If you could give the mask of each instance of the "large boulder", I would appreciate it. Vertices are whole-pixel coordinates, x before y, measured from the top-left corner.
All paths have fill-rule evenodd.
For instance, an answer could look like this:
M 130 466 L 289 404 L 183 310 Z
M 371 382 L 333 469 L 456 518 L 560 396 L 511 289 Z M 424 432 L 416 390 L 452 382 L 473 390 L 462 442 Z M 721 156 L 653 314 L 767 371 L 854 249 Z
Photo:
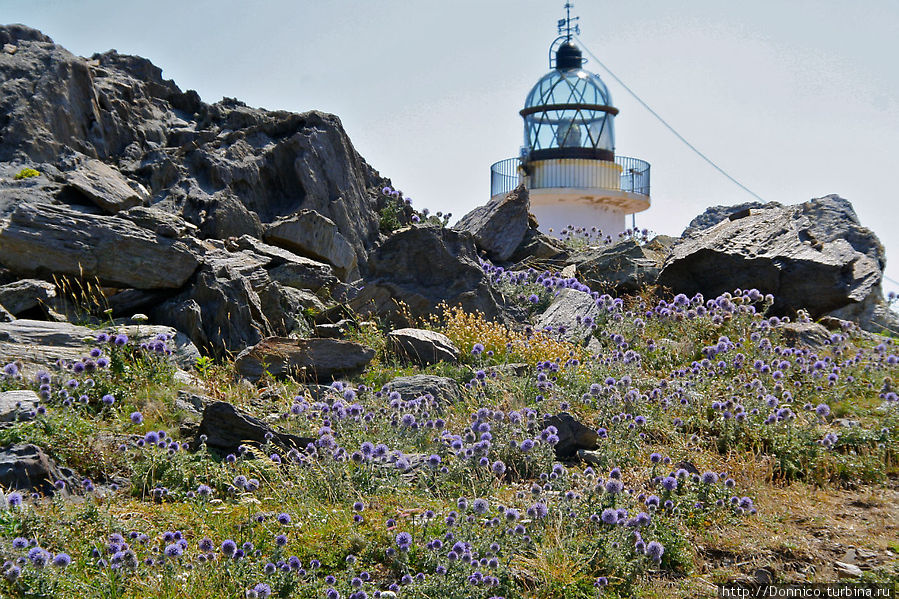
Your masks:
M 473 239 L 469 234 L 438 227 L 413 227 L 397 231 L 370 255 L 364 289 L 349 304 L 359 313 L 398 316 L 397 302 L 402 302 L 413 316 L 433 313 L 441 303 L 461 307 L 470 312 L 479 311 L 489 318 L 498 318 L 501 314 L 500 305 L 478 260 Z
M 682 241 L 674 247 L 659 276 L 658 283 L 677 293 L 694 294 L 699 291 L 708 298 L 738 288 L 754 288 L 774 295 L 773 313 L 785 314 L 804 308 L 815 318 L 836 310 L 881 299 L 880 283 L 885 260 L 882 245 L 871 231 L 861 226 L 849 202 L 836 196 L 825 196 L 796 206 L 746 210 Z
M 158 236 L 127 220 L 111 216 L 92 215 L 59 206 L 41 206 L 22 204 L 13 211 L 9 218 L 0 223 L 0 264 L 22 275 L 54 273 L 90 279 L 96 277 L 104 285 L 143 289 L 178 288 L 196 271 L 199 261 L 194 249 L 181 241 Z
M 54 483 L 58 481 L 65 483 L 62 493 L 66 493 L 70 490 L 80 486 L 80 478 L 75 472 L 68 468 L 60 466 L 39 447 L 31 444 L 16 444 L 0 449 L 0 485 L 5 489 L 26 492 L 36 492 L 48 495 L 53 495 L 59 491 L 55 488 Z
M 503 262 L 509 260 L 522 242 L 528 229 L 529 203 L 528 189 L 522 184 L 505 196 L 492 199 L 486 205 L 476 208 L 463 217 L 453 228 L 459 231 L 466 231 L 472 234 L 478 247 L 486 252 L 487 256 L 495 262 Z
M 358 277 L 357 257 L 353 247 L 339 232 L 336 224 L 331 220 L 312 210 L 302 210 L 295 214 L 272 223 L 266 230 L 263 238 L 269 243 L 332 265 L 344 280 L 352 280 Z
M 422 365 L 430 365 L 441 361 L 456 362 L 460 354 L 458 349 L 447 336 L 435 331 L 413 328 L 404 328 L 391 331 L 387 336 L 388 343 L 392 345 L 393 351 L 401 357 Z
M 270 441 L 283 446 L 301 449 L 314 442 L 314 438 L 301 437 L 281 432 L 273 428 L 226 402 L 216 401 L 205 406 L 197 433 L 197 437 L 205 435 L 205 442 L 208 447 L 221 451 L 236 451 L 241 444 L 253 444 L 260 445 Z
M 354 342 L 320 338 L 294 339 L 279 337 L 269 337 L 240 353 L 235 360 L 235 368 L 240 375 L 254 381 L 266 375 L 277 377 L 291 376 L 303 380 L 329 380 L 339 376 L 350 376 L 362 372 L 374 356 L 375 351 Z
M 569 261 L 576 264 L 576 271 L 580 279 L 594 290 L 610 293 L 614 295 L 638 293 L 645 286 L 655 283 L 664 262 L 676 240 L 665 236 L 658 236 L 647 243 L 639 243 L 633 239 L 626 239 L 610 246 L 586 249 L 572 257 Z

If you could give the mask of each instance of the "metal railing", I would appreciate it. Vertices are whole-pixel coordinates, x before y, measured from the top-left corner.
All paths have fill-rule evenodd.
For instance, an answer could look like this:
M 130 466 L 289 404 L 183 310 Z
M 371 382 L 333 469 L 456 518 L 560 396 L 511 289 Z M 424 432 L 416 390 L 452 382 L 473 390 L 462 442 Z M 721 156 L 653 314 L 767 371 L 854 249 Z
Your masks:
M 619 185 L 619 190 L 646 196 L 650 196 L 650 166 L 647 162 L 634 158 L 622 156 L 616 156 L 614 162 L 621 170 Z M 520 170 L 521 160 L 517 157 L 498 161 L 491 166 L 491 197 L 496 195 L 509 193 L 522 182 L 524 175 Z M 539 188 L 539 186 L 534 186 L 532 181 L 527 181 L 528 187 L 533 188 Z M 578 185 L 571 185 L 572 188 Z M 550 187 L 555 185 L 546 185 Z

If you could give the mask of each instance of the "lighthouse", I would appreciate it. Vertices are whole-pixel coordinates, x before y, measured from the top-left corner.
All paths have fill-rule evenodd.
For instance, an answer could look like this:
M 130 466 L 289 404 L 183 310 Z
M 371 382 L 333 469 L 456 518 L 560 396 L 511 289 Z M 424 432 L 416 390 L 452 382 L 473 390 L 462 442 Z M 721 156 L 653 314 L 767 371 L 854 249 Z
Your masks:
M 504 196 L 522 182 L 529 190 L 531 209 L 544 233 L 559 233 L 570 225 L 596 229 L 613 236 L 626 229 L 626 216 L 648 209 L 650 205 L 650 166 L 645 160 L 615 155 L 614 119 L 620 113 L 614 106 L 608 89 L 599 76 L 583 68 L 585 63 L 582 50 L 574 43 L 573 34 L 579 33 L 578 18 L 570 16 L 571 3 L 565 3 L 566 17 L 558 22 L 559 35 L 550 46 L 549 59 L 551 70 L 537 81 L 526 97 L 524 108 L 519 113 L 524 121 L 524 143 L 518 157 L 502 160 L 491 165 L 491 197 Z

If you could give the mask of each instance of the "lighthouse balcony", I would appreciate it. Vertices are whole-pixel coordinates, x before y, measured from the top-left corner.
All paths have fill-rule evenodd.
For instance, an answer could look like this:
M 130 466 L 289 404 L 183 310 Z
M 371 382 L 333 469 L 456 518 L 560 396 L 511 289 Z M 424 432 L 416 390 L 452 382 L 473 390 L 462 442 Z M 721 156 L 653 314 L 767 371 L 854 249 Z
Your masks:
M 565 203 L 592 204 L 623 214 L 630 214 L 646 210 L 650 205 L 650 166 L 647 162 L 634 158 L 617 156 L 612 160 L 598 160 L 594 158 L 568 157 L 563 158 L 534 156 L 525 164 L 518 158 L 510 158 L 494 163 L 491 167 L 491 197 L 504 196 L 523 182 L 529 190 L 532 205 L 538 205 L 561 202 Z

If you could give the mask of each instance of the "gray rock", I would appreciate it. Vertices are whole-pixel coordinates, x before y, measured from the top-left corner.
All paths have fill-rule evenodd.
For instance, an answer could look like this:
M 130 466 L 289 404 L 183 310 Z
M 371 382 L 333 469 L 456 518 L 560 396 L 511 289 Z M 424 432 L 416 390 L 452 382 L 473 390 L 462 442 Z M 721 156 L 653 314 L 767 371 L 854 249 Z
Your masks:
M 397 354 L 402 357 L 422 365 L 430 365 L 441 361 L 456 362 L 459 357 L 459 351 L 448 337 L 440 333 L 428 330 L 411 328 L 404 328 L 392 331 L 387 335 L 387 339 Z
M 863 571 L 856 565 L 838 561 L 834 561 L 833 567 L 839 579 L 858 578 L 863 575 Z
M 139 205 L 149 198 L 145 190 L 137 191 L 129 186 L 126 178 L 119 172 L 99 160 L 87 158 L 76 163 L 73 169 L 65 173 L 65 182 L 69 187 L 87 198 L 108 213 L 112 214 Z
M 264 269 L 250 257 L 248 261 L 236 260 L 232 263 L 220 263 L 216 266 L 208 264 L 204 265 L 189 288 L 155 308 L 151 314 L 152 321 L 166 324 L 188 333 L 194 344 L 215 355 L 222 356 L 228 351 L 237 352 L 260 341 L 275 332 L 262 307 L 262 302 L 247 276 L 256 270 L 264 277 Z
M 674 247 L 658 279 L 658 283 L 672 290 L 690 295 L 700 292 L 708 298 L 736 288 L 755 288 L 774 295 L 773 312 L 781 314 L 804 308 L 815 318 L 847 306 L 864 302 L 871 296 L 879 295 L 884 260 L 882 247 L 874 234 L 860 226 L 848 202 L 835 196 L 826 196 L 795 206 L 752 211 L 734 220 L 722 221 L 694 237 L 686 239 Z
M 116 217 L 85 214 L 68 208 L 23 204 L 16 208 L 8 219 L 0 224 L 0 262 L 14 272 L 27 275 L 32 273 L 51 272 L 90 279 L 96 277 L 105 285 L 143 289 L 176 288 L 182 286 L 197 268 L 199 261 L 193 250 L 180 241 L 158 237 L 127 220 Z
M 829 345 L 831 335 L 827 328 L 820 324 L 811 322 L 790 322 L 781 324 L 776 328 L 782 334 L 785 344 L 789 347 L 794 347 L 801 345 L 811 348 L 818 351 Z
M 75 472 L 68 468 L 60 466 L 39 447 L 31 444 L 16 444 L 0 449 L 0 485 L 6 489 L 27 492 L 36 492 L 51 496 L 58 492 L 53 485 L 57 481 L 62 481 L 66 483 L 62 493 L 66 494 L 73 489 L 80 487 L 80 478 Z
M 522 264 L 522 266 L 534 263 L 541 268 L 558 268 L 564 265 L 569 257 L 569 252 L 562 242 L 550 236 L 543 234 L 534 226 L 527 230 L 521 242 L 509 259 L 510 262 Z
M 253 380 L 260 378 L 267 373 L 276 377 L 290 376 L 303 380 L 328 380 L 338 376 L 349 376 L 360 373 L 374 356 L 375 351 L 354 342 L 320 338 L 296 339 L 277 337 L 269 337 L 240 353 L 235 360 L 235 368 L 241 376 Z
M 756 210 L 782 208 L 782 204 L 775 202 L 764 203 L 753 201 L 739 204 L 726 206 L 722 205 L 713 206 L 708 208 L 701 214 L 694 218 L 683 232 L 681 236 L 683 238 L 691 237 L 727 219 L 737 219 L 742 217 L 748 215 L 751 210 Z
M 576 264 L 576 271 L 580 279 L 594 290 L 615 295 L 637 293 L 647 285 L 654 284 L 675 240 L 669 237 L 659 236 L 647 243 L 641 245 L 632 239 L 623 240 L 611 246 L 599 248 L 590 248 L 572 257 L 570 261 Z
M 272 223 L 265 231 L 264 238 L 266 242 L 315 259 L 324 261 L 333 266 L 340 277 L 344 280 L 354 280 L 358 278 L 357 258 L 353 247 L 341 234 L 333 221 L 312 210 L 301 210 L 296 214 Z
M 403 302 L 413 317 L 433 313 L 439 304 L 444 303 L 450 306 L 459 306 L 468 311 L 480 311 L 488 318 L 500 317 L 502 311 L 498 300 L 489 286 L 487 277 L 479 264 L 472 237 L 466 233 L 460 233 L 450 229 L 433 227 L 413 227 L 397 231 L 370 255 L 365 286 L 348 305 L 359 314 L 378 314 L 398 322 L 404 321 L 396 303 Z
M 61 155 L 74 151 L 100 161 L 147 188 L 155 208 L 171 212 L 198 226 L 204 235 L 221 237 L 241 234 L 261 235 L 263 225 L 306 208 L 331 219 L 356 252 L 358 262 L 364 262 L 367 251 L 379 241 L 378 213 L 385 200 L 375 191 L 388 183 L 356 153 L 337 117 L 317 112 L 299 114 L 251 108 L 229 97 L 213 105 L 202 102 L 195 91 L 182 91 L 148 60 L 111 51 L 86 59 L 73 55 L 39 32 L 23 26 L 2 26 L 0 36 L 18 49 L 13 55 L 0 53 L 0 115 L 1 161 L 19 160 L 27 164 L 57 164 Z
M 10 391 L 0 392 L 0 422 L 6 422 L 29 419 L 29 411 L 37 409 L 40 399 L 34 391 L 28 390 L 16 390 Z
M 49 282 L 37 279 L 25 279 L 0 286 L 0 304 L 12 314 L 16 315 L 39 306 L 47 305 L 50 300 L 56 297 L 56 286 Z
M 544 417 L 543 425 L 544 429 L 553 425 L 557 430 L 558 442 L 554 448 L 556 457 L 560 459 L 568 459 L 577 455 L 579 450 L 593 450 L 597 448 L 599 436 L 595 430 L 585 426 L 568 413 L 562 412 L 556 415 Z
M 241 444 L 266 444 L 266 434 L 271 434 L 271 441 L 283 446 L 303 449 L 310 443 L 315 443 L 315 438 L 301 437 L 284 433 L 271 428 L 261 421 L 240 410 L 227 402 L 216 401 L 205 406 L 200 424 L 197 433 L 197 444 L 201 435 L 206 435 L 206 444 L 211 448 L 221 451 L 236 451 Z
M 152 207 L 136 206 L 120 212 L 117 215 L 128 220 L 163 237 L 176 239 L 188 236 L 198 236 L 198 229 L 194 225 L 173 214 Z
M 495 198 L 483 206 L 476 208 L 463 217 L 453 228 L 458 231 L 466 231 L 472 234 L 478 247 L 486 252 L 490 259 L 497 262 L 503 262 L 511 258 L 523 240 L 528 229 L 529 194 L 523 183 L 503 198 Z
M 264 243 L 248 235 L 226 242 L 226 247 L 231 251 L 243 250 L 250 251 L 254 254 L 269 259 L 265 266 L 268 271 L 269 278 L 273 281 L 289 287 L 317 292 L 323 288 L 334 289 L 339 288 L 339 281 L 330 265 L 295 254 L 285 249 Z
M 68 323 L 19 319 L 9 323 L 0 323 L 0 355 L 11 356 L 33 366 L 45 367 L 59 360 L 78 360 L 87 354 L 96 344 L 95 339 L 98 331 Z M 192 368 L 200 354 L 195 347 L 185 335 L 169 327 L 154 325 L 115 326 L 112 331 L 124 333 L 137 343 L 154 339 L 158 334 L 173 335 L 173 340 L 168 344 L 173 353 L 173 359 L 181 368 Z
M 588 317 L 595 323 L 601 311 L 597 306 L 596 302 L 590 294 L 574 289 L 566 288 L 561 290 L 553 299 L 546 311 L 539 315 L 535 323 L 535 329 L 551 329 L 551 334 L 560 338 L 573 342 L 583 344 L 593 335 L 593 329 L 589 326 L 582 324 L 583 318 Z
M 419 374 L 394 378 L 385 387 L 390 391 L 394 391 L 400 394 L 401 398 L 406 401 L 429 395 L 431 396 L 438 407 L 458 402 L 462 398 L 459 384 L 451 378 L 432 375 Z
M 263 312 L 275 331 L 288 335 L 307 336 L 312 330 L 302 315 L 304 311 L 309 309 L 319 312 L 325 309 L 324 304 L 313 294 L 307 291 L 284 286 L 273 281 L 258 292 Z

